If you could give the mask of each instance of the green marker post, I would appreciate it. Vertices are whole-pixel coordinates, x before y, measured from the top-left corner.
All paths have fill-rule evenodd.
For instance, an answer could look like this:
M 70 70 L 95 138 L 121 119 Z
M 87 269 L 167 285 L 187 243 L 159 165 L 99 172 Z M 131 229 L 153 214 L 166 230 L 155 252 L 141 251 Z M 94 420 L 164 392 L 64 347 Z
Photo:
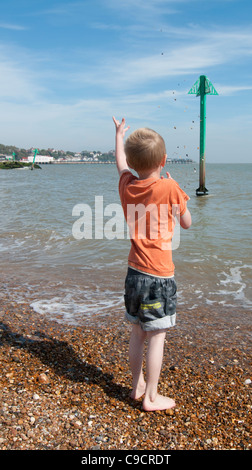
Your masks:
M 34 154 L 33 162 L 31 168 L 32 171 L 34 169 L 34 165 L 37 153 L 38 153 L 38 149 L 35 149 Z
M 218 95 L 218 94 L 211 82 L 207 78 L 205 75 L 201 75 L 187 94 L 196 94 L 196 96 L 200 96 L 200 159 L 199 182 L 199 187 L 196 191 L 196 195 L 198 196 L 207 195 L 208 191 L 205 186 L 205 151 L 206 129 L 206 94 L 214 95 Z

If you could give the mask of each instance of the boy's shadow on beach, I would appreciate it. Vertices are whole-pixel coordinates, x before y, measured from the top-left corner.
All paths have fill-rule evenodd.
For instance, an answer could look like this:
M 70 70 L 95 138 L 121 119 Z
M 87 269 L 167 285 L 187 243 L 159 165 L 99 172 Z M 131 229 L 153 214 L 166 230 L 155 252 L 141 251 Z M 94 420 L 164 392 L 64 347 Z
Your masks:
M 65 341 L 58 340 L 38 331 L 32 334 L 33 338 L 29 338 L 14 332 L 5 324 L 0 321 L 0 331 L 2 331 L 0 342 L 0 348 L 5 343 L 16 349 L 22 349 L 37 357 L 47 366 L 52 369 L 58 376 L 62 376 L 71 381 L 77 383 L 91 383 L 100 386 L 109 397 L 114 398 L 129 404 L 133 405 L 132 401 L 129 397 L 130 390 L 128 387 L 118 384 L 113 381 L 114 377 L 112 373 L 104 373 L 101 368 L 82 360 L 69 344 Z

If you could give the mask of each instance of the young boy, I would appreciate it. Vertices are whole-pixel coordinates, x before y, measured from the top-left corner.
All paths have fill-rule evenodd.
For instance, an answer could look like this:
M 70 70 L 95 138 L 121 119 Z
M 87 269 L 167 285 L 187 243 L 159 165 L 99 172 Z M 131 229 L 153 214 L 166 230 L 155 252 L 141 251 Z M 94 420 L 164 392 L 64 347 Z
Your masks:
M 129 137 L 124 145 L 124 136 L 129 127 L 125 127 L 125 118 L 120 122 L 113 117 L 116 128 L 116 160 L 119 177 L 119 193 L 126 220 L 129 226 L 131 238 L 131 248 L 128 259 L 128 271 L 125 282 L 125 295 L 126 317 L 132 324 L 132 328 L 129 347 L 129 358 L 133 381 L 132 398 L 137 399 L 144 395 L 142 406 L 145 411 L 163 410 L 175 407 L 175 400 L 158 394 L 157 390 L 163 357 L 164 342 L 167 328 L 175 325 L 176 313 L 176 284 L 174 278 L 174 266 L 172 260 L 171 242 L 174 225 L 174 213 L 171 208 L 176 207 L 176 215 L 183 229 L 188 229 L 191 224 L 191 215 L 185 203 L 189 198 L 167 172 L 168 179 L 159 176 L 165 164 L 167 155 L 164 141 L 161 136 L 154 131 L 146 128 L 136 130 Z M 145 339 L 147 342 L 146 365 L 146 383 L 143 374 L 142 366 Z M 133 175 L 129 168 L 135 169 L 139 177 Z M 143 216 L 136 221 L 136 210 Z

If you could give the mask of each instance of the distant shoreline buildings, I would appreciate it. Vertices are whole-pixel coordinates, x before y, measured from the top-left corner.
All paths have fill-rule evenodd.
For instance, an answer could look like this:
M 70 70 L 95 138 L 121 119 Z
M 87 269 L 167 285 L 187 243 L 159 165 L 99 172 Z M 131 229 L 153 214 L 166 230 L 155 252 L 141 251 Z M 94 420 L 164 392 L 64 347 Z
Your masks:
M 35 163 L 40 164 L 68 164 L 72 163 L 75 164 L 79 163 L 106 164 L 116 164 L 115 155 L 115 150 L 111 150 L 107 153 L 103 153 L 99 151 L 91 151 L 85 150 L 79 153 L 53 149 L 39 149 L 35 159 Z M 19 161 L 25 163 L 33 163 L 35 148 L 31 148 L 27 150 L 18 148 L 11 146 L 5 146 L 0 143 L 0 161 L 12 160 L 13 161 Z M 171 163 L 196 163 L 191 159 L 187 157 L 185 158 L 167 158 L 167 164 Z
M 39 164 L 43 164 L 54 163 L 54 157 L 47 155 L 43 155 L 37 154 L 35 158 L 35 163 Z M 23 157 L 20 161 L 26 163 L 33 163 L 34 156 L 32 155 L 31 155 L 27 157 Z

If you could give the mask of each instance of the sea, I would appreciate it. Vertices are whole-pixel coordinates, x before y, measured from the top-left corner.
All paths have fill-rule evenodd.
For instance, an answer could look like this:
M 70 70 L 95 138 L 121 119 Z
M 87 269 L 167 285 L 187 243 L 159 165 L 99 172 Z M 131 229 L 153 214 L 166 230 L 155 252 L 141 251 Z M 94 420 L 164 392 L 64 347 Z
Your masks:
M 0 300 L 8 298 L 13 304 L 28 304 L 36 312 L 50 319 L 76 326 L 85 325 L 87 321 L 97 324 L 115 315 L 124 316 L 124 286 L 130 242 L 121 217 L 116 164 L 52 164 L 42 166 L 41 170 L 20 169 L 0 171 L 0 197 L 1 202 L 0 225 Z M 207 307 L 210 312 L 220 310 L 227 320 L 230 314 L 237 315 L 237 325 L 239 321 L 238 312 L 244 312 L 243 321 L 251 324 L 252 292 L 252 264 L 251 249 L 252 227 L 252 164 L 206 164 L 206 184 L 208 195 L 199 197 L 195 195 L 199 184 L 199 167 L 197 163 L 179 164 L 168 163 L 165 168 L 163 175 L 167 170 L 189 196 L 188 207 L 192 216 L 192 225 L 188 230 L 178 229 L 178 241 L 173 251 L 173 259 L 175 266 L 175 276 L 178 288 L 178 310 L 190 312 L 196 316 Z

